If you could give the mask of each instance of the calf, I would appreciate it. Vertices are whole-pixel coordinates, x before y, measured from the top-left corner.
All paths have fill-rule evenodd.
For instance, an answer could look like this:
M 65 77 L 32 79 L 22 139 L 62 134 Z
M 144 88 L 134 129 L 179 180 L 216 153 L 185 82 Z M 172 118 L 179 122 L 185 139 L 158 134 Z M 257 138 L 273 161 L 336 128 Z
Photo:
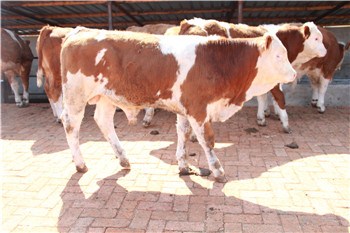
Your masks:
M 214 20 L 206 20 L 195 18 L 194 19 L 182 21 L 180 27 L 179 34 L 195 34 L 204 36 L 213 35 L 218 35 L 230 38 L 251 38 L 263 35 L 267 31 L 276 34 L 288 51 L 288 58 L 298 73 L 298 77 L 301 77 L 304 71 L 300 70 L 301 65 L 313 58 L 317 57 L 321 57 L 325 55 L 326 51 L 325 47 L 322 42 L 323 37 L 320 31 L 315 24 L 310 22 L 303 24 L 287 24 L 273 25 L 251 26 L 243 24 L 231 24 Z M 278 83 L 271 91 L 274 98 L 274 103 L 275 111 L 280 118 L 284 132 L 288 133 L 291 132 L 288 121 L 288 116 L 285 107 L 285 99 L 280 85 Z M 258 106 L 257 121 L 259 125 L 264 126 L 266 125 L 265 116 L 269 114 L 267 101 L 267 93 L 257 97 L 258 101 Z
M 28 91 L 29 83 L 29 76 L 32 62 L 34 57 L 30 49 L 29 45 L 29 41 L 25 41 L 20 38 L 17 34 L 9 30 L 1 28 L 1 71 L 5 76 L 8 80 L 11 87 L 14 93 L 16 106 L 21 107 L 27 107 L 29 104 L 29 95 Z M 16 79 L 16 75 L 20 76 L 22 82 L 23 92 L 23 97 L 20 96 L 19 91 L 19 85 Z
M 286 49 L 277 37 L 273 35 L 250 39 L 229 39 L 217 37 L 183 36 L 165 36 L 119 31 L 77 29 L 68 36 L 63 44 L 61 54 L 61 66 L 63 85 L 63 97 L 64 107 L 62 118 L 67 139 L 78 172 L 86 172 L 87 168 L 81 154 L 79 147 L 79 132 L 86 104 L 96 104 L 94 118 L 105 137 L 110 143 L 119 159 L 122 167 L 129 168 L 129 162 L 113 127 L 113 118 L 116 106 L 122 108 L 130 122 L 135 122 L 138 111 L 146 107 L 157 107 L 176 113 L 178 141 L 176 154 L 181 175 L 189 172 L 189 166 L 186 159 L 185 142 L 192 127 L 206 155 L 210 169 L 217 181 L 225 181 L 224 171 L 214 151 L 214 134 L 211 123 L 217 121 L 225 121 L 241 108 L 245 102 L 255 96 L 265 93 L 278 83 L 292 82 L 297 75 L 288 60 Z
M 54 116 L 57 122 L 60 122 L 60 116 L 62 112 L 62 85 L 60 69 L 60 57 L 61 45 L 63 40 L 68 33 L 74 29 L 70 28 L 65 28 L 48 26 L 44 26 L 40 31 L 39 36 L 37 40 L 37 44 L 36 48 L 38 56 L 38 60 L 37 83 L 38 87 L 42 86 L 43 78 L 45 75 L 45 84 L 44 88 L 51 106 Z

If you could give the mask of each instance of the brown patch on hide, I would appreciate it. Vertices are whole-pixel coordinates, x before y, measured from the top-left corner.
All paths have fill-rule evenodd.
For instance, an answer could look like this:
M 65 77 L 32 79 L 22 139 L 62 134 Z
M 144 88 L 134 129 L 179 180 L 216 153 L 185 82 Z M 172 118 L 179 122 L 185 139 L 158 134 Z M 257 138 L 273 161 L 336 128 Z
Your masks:
M 285 109 L 285 98 L 284 93 L 280 90 L 279 85 L 280 84 L 276 85 L 272 90 L 271 88 L 271 93 L 273 96 L 278 105 L 281 109 Z
M 257 73 L 256 65 L 259 55 L 259 51 L 258 47 L 245 42 L 246 39 L 238 40 L 231 40 L 223 39 L 218 41 L 210 41 L 206 44 L 198 45 L 196 52 L 196 58 L 195 63 L 189 71 L 186 79 L 181 87 L 182 92 L 181 101 L 184 106 L 187 110 L 188 115 L 192 116 L 199 122 L 204 122 L 206 115 L 206 111 L 207 105 L 220 99 L 225 98 L 229 98 L 229 104 L 241 105 L 245 100 L 246 93 Z M 253 41 L 258 39 L 249 39 Z
M 291 63 L 295 60 L 299 53 L 303 51 L 304 49 L 304 44 L 305 38 L 303 32 L 303 28 L 300 28 L 300 26 L 292 25 L 286 25 L 286 26 L 280 29 L 276 34 L 277 36 L 281 41 L 287 50 L 288 54 L 288 59 Z

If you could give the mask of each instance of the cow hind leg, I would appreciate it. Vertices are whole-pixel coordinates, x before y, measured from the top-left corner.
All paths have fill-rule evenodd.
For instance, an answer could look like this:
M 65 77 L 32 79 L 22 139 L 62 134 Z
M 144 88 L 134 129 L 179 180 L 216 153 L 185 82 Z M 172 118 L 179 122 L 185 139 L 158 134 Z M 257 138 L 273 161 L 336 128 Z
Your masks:
M 96 104 L 96 108 L 94 116 L 94 118 L 101 131 L 106 139 L 111 145 L 115 153 L 117 158 L 119 158 L 120 164 L 123 168 L 128 169 L 130 169 L 130 164 L 126 156 L 126 154 L 115 132 L 113 119 L 116 108 L 107 98 L 102 96 L 98 101 Z
M 66 104 L 61 117 L 65 132 L 68 144 L 72 153 L 73 160 L 75 164 L 77 172 L 85 173 L 88 170 L 86 166 L 80 150 L 79 141 L 79 133 L 81 124 L 84 114 L 85 108 L 83 107 L 79 110 L 67 104 Z
M 324 113 L 325 111 L 325 105 L 324 100 L 326 91 L 328 87 L 328 85 L 330 81 L 330 79 L 327 79 L 323 77 L 320 78 L 319 93 L 319 97 L 317 103 L 317 108 L 319 113 Z
M 146 108 L 145 111 L 145 115 L 143 119 L 143 127 L 147 128 L 150 125 L 154 115 L 155 110 L 153 109 L 155 108 Z
M 19 86 L 18 81 L 17 81 L 15 72 L 11 70 L 5 72 L 4 73 L 7 78 L 12 90 L 14 94 L 16 106 L 19 107 L 23 107 L 23 105 L 21 97 L 19 93 Z
M 206 122 L 201 125 L 193 119 L 191 117 L 190 122 L 190 123 L 197 137 L 197 139 L 204 151 L 208 162 L 209 168 L 212 171 L 216 181 L 218 182 L 222 182 L 222 183 L 226 182 L 226 178 L 224 172 L 224 170 L 221 164 L 214 151 L 214 147 L 215 143 L 214 134 L 211 123 L 210 122 Z
M 177 121 L 176 126 L 178 138 L 176 153 L 176 156 L 178 163 L 180 174 L 181 175 L 187 175 L 190 173 L 190 169 L 187 161 L 186 142 L 187 138 L 188 138 L 191 131 L 191 127 L 189 122 L 188 122 L 187 118 L 181 115 L 177 114 Z
M 29 85 L 29 77 L 23 77 L 21 74 L 21 78 L 23 90 L 22 105 L 21 107 L 28 107 L 29 105 L 29 91 L 28 93 Z

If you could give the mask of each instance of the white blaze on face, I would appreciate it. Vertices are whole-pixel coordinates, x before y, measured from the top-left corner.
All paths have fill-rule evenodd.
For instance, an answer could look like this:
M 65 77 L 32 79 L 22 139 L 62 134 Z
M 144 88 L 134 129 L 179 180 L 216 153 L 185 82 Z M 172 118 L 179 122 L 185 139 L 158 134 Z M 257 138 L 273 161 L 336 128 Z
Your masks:
M 288 59 L 287 52 L 286 48 L 284 47 L 282 43 L 275 35 L 269 34 L 272 39 L 271 43 L 268 49 L 262 52 L 257 61 L 257 66 L 258 72 L 246 94 L 246 100 L 248 100 L 254 96 L 261 95 L 272 89 L 273 87 L 279 83 L 286 83 L 294 81 L 296 76 L 296 72 L 291 65 Z M 264 37 L 266 38 L 266 33 Z
M 309 27 L 310 31 L 310 36 L 305 40 L 304 45 L 304 51 L 297 56 L 297 60 L 298 58 L 305 58 L 305 62 L 315 57 L 322 57 L 326 55 L 327 51 L 323 43 L 323 37 L 322 33 L 318 30 L 317 26 L 312 22 L 308 22 L 303 25 Z
M 105 48 L 103 49 L 101 49 L 97 54 L 95 60 L 95 66 L 97 66 L 100 62 L 105 54 L 105 52 L 108 50 Z

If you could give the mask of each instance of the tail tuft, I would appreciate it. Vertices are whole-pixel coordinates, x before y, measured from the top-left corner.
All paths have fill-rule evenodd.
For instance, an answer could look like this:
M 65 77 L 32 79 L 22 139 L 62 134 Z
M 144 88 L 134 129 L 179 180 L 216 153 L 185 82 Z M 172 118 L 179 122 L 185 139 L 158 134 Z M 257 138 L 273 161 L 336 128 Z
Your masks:
M 41 87 L 43 84 L 43 74 L 42 69 L 38 69 L 37 74 L 37 87 Z

